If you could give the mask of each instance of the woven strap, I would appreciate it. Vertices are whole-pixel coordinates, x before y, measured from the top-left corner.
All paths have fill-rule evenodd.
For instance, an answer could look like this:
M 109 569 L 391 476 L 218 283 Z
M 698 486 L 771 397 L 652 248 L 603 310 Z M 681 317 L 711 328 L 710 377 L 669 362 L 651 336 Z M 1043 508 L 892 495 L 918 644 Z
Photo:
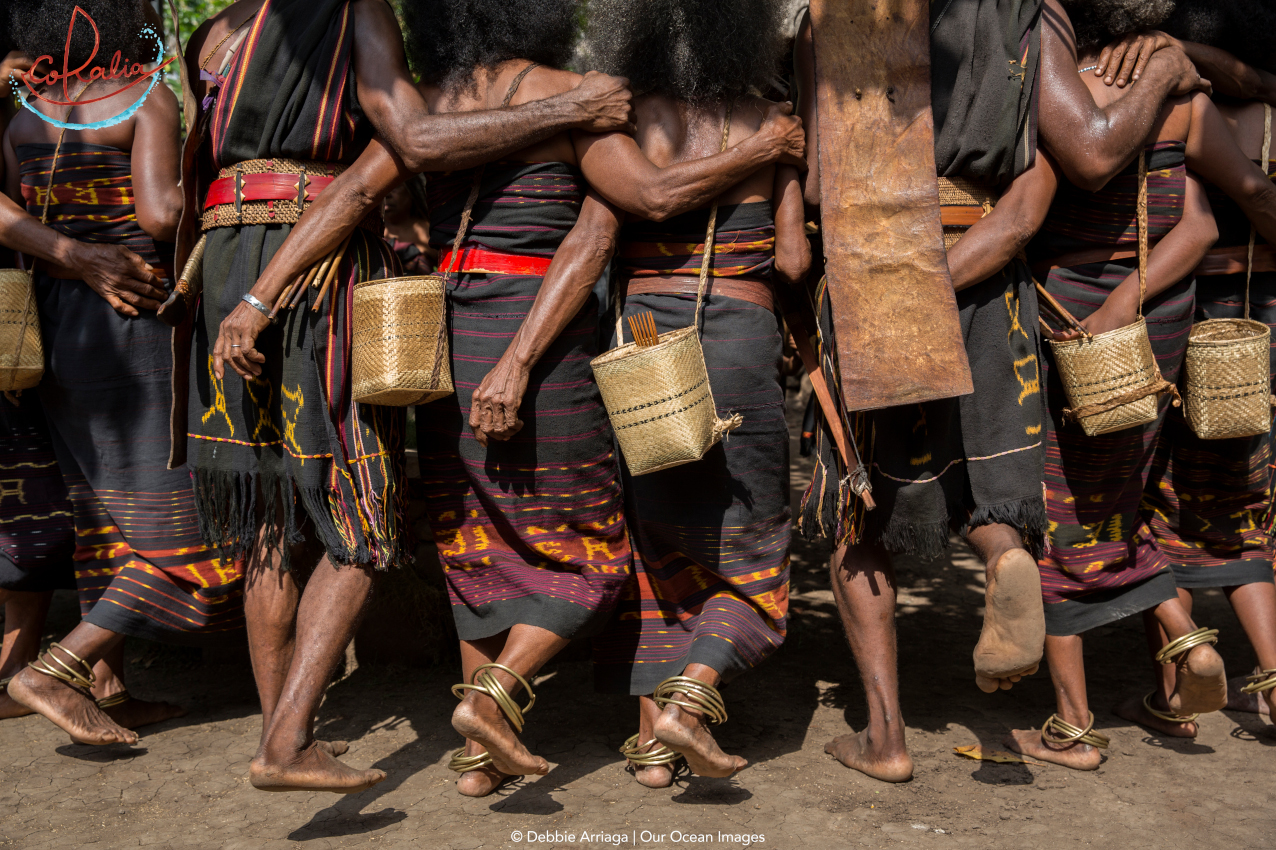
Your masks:
M 618 751 L 625 757 L 630 764 L 636 767 L 646 767 L 673 764 L 683 757 L 663 744 L 648 752 L 647 748 L 659 742 L 654 738 L 640 745 L 638 733 L 628 738 Z
M 1190 715 L 1180 715 L 1169 712 L 1162 712 L 1151 705 L 1151 701 L 1155 694 L 1155 690 L 1145 695 L 1142 700 L 1143 706 L 1148 713 L 1157 718 L 1172 723 L 1187 723 L 1192 722 L 1198 719 L 1199 715 L 1197 712 Z
M 1219 631 L 1202 627 L 1167 643 L 1155 656 L 1155 661 L 1162 664 L 1168 664 L 1175 663 L 1179 657 L 1196 647 L 1205 644 L 1217 644 Z
M 700 680 L 685 676 L 675 676 L 667 679 L 658 685 L 653 694 L 653 701 L 662 708 L 672 704 L 703 714 L 709 725 L 718 725 L 725 722 L 728 718 L 724 702 L 719 691 L 714 687 Z M 678 694 L 682 695 L 684 699 L 675 699 Z
M 1248 320 L 1250 316 L 1250 286 L 1254 263 L 1254 255 L 1256 239 L 1256 230 L 1251 224 L 1247 250 L 1246 277 L 1246 284 L 1244 304 L 1244 318 Z M 1264 103 L 1264 134 L 1260 160 L 1262 167 L 1266 171 L 1271 148 L 1272 130 L 1272 108 L 1270 104 Z
M 53 642 L 49 649 L 28 665 L 32 669 L 37 672 L 65 682 L 73 687 L 88 691 L 97 683 L 91 666 L 82 658 L 58 642 Z M 61 652 L 82 668 L 77 670 L 54 654 L 54 650 Z
M 467 690 L 473 690 L 489 696 L 498 706 L 516 733 L 520 733 L 524 727 L 524 715 L 531 710 L 537 698 L 527 680 L 509 667 L 498 663 L 487 663 L 476 668 L 469 684 L 459 684 L 452 686 L 451 691 L 458 699 L 463 699 Z M 520 707 L 499 680 L 490 673 L 488 669 L 499 669 L 511 675 L 527 692 L 528 700 L 525 706 Z
M 1044 742 L 1058 746 L 1076 743 L 1084 743 L 1102 750 L 1108 748 L 1110 742 L 1107 737 L 1093 731 L 1094 721 L 1094 716 L 1091 711 L 1086 727 L 1082 728 L 1077 727 L 1059 718 L 1057 714 L 1052 714 L 1043 725 L 1041 729 L 1041 736 Z
M 1177 407 L 1181 404 L 1181 397 L 1176 385 L 1164 379 L 1158 370 L 1155 378 L 1147 384 L 1114 397 L 1077 408 L 1063 408 L 1063 414 L 1066 420 L 1076 422 L 1088 417 L 1107 412 L 1121 406 L 1139 401 L 1151 395 L 1170 394 L 1173 399 L 1173 405 Z
M 1271 669 L 1265 669 L 1247 677 L 1248 683 L 1241 688 L 1241 692 L 1247 694 L 1256 694 L 1276 689 L 1276 668 Z
M 458 773 L 464 773 L 492 766 L 493 762 L 491 754 L 486 751 L 475 756 L 464 756 L 465 748 L 463 747 L 452 753 L 448 766 L 448 769 Z

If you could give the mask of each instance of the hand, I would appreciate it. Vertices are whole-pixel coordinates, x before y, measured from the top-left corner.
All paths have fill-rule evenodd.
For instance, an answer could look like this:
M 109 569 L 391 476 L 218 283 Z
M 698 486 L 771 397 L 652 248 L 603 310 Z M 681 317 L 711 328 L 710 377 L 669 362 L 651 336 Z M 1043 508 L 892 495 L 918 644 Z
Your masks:
M 15 50 L 10 52 L 0 60 L 0 99 L 9 98 L 13 93 L 13 85 L 10 79 L 11 74 L 30 70 L 33 63 L 24 53 Z
M 801 118 L 793 115 L 792 103 L 786 102 L 771 105 L 766 112 L 757 134 L 760 140 L 769 143 L 777 161 L 804 169 L 808 166 L 805 159 L 805 135 Z
M 632 133 L 636 130 L 632 109 L 632 93 L 628 88 L 629 82 L 626 78 L 610 76 L 596 71 L 587 72 L 576 88 L 564 95 L 577 105 L 582 114 L 576 126 L 580 129 L 593 133 L 620 131 Z
M 1105 84 L 1124 87 L 1132 80 L 1137 81 L 1142 75 L 1153 54 L 1159 50 L 1170 47 L 1181 47 L 1177 40 L 1165 33 L 1157 31 L 1147 31 L 1128 34 L 1102 49 L 1094 75 L 1104 77 Z
M 266 357 L 254 348 L 258 336 L 270 323 L 268 318 L 250 305 L 241 301 L 221 323 L 218 336 L 213 351 L 213 370 L 219 380 L 224 379 L 225 363 L 229 362 L 234 371 L 244 378 L 252 378 L 261 374 Z
M 64 264 L 78 271 L 92 290 L 103 298 L 121 315 L 132 318 L 140 315 L 139 309 L 156 310 L 167 298 L 162 279 L 155 274 L 155 270 L 138 255 L 119 245 L 73 242 L 70 255 Z
M 510 358 L 502 357 L 495 367 L 488 373 L 472 396 L 470 426 L 478 442 L 484 447 L 488 446 L 490 440 L 507 441 L 520 431 L 524 424 L 517 414 L 529 381 L 529 371 L 525 368 L 514 364 Z
M 1079 322 L 1092 336 L 1128 326 L 1138 319 L 1138 285 L 1135 277 L 1132 287 L 1128 282 L 1123 284 L 1113 291 L 1096 311 Z M 1049 336 L 1056 341 L 1065 341 L 1079 339 L 1082 335 L 1077 331 L 1069 329 L 1062 331 L 1051 332 Z
M 1199 90 L 1208 94 L 1213 91 L 1210 81 L 1201 77 L 1196 67 L 1184 51 L 1175 45 L 1168 48 L 1156 51 L 1149 63 L 1149 68 L 1154 64 L 1158 66 L 1166 65 L 1169 76 L 1175 83 L 1168 95 L 1172 96 L 1184 96 Z

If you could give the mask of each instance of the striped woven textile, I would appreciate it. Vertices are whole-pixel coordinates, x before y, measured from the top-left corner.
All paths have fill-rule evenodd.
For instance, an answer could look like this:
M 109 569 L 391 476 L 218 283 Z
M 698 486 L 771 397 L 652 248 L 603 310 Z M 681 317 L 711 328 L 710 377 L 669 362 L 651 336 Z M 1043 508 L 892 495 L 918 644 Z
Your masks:
M 741 413 L 744 423 L 697 462 L 624 480 L 627 515 L 637 563 L 635 577 L 618 606 L 616 618 L 594 642 L 595 684 L 603 692 L 650 695 L 659 683 L 693 663 L 709 665 L 727 681 L 762 662 L 783 643 L 787 627 L 790 541 L 789 444 L 779 366 L 781 339 L 776 315 L 754 304 L 720 295 L 706 297 L 702 343 L 718 416 Z M 626 299 L 624 316 L 650 311 L 660 332 L 686 327 L 694 321 L 695 296 L 641 294 Z M 770 203 L 741 205 L 719 219 L 722 244 L 736 244 L 761 229 L 759 220 L 770 213 Z M 689 232 L 706 228 L 707 210 L 682 216 Z
M 0 590 L 35 592 L 74 587 L 74 575 L 71 567 L 74 545 L 71 506 L 53 448 L 37 391 L 25 391 L 16 406 L 6 398 L 0 397 Z
M 131 153 L 113 147 L 65 141 L 58 153 L 49 208 L 49 221 L 57 221 L 57 229 L 69 237 L 85 242 L 119 244 L 131 250 L 153 265 L 158 265 L 164 258 L 154 239 L 137 224 L 131 169 Z M 37 217 L 41 216 L 50 187 L 50 175 L 55 145 L 42 143 L 20 144 L 16 152 L 20 162 L 21 190 L 28 212 Z
M 1043 367 L 1047 382 L 1046 501 L 1049 525 L 1047 551 L 1039 561 L 1048 635 L 1074 635 L 1147 609 L 1176 595 L 1170 562 L 1157 544 L 1144 498 L 1163 472 L 1156 449 L 1169 400 L 1161 399 L 1161 416 L 1151 424 L 1093 437 L 1086 436 L 1078 425 L 1062 422 L 1062 410 L 1068 404 L 1048 345 Z M 1061 188 L 1043 230 L 1029 248 L 1033 259 L 1047 260 L 1064 252 L 1102 245 L 1136 245 L 1137 162 L 1096 193 L 1087 193 L 1070 186 Z M 1193 317 L 1195 282 L 1189 277 L 1146 303 L 1144 309 L 1152 347 L 1164 378 L 1174 382 L 1179 374 Z M 1180 218 L 1187 179 L 1181 141 L 1148 146 L 1149 240 L 1163 237 Z M 1048 291 L 1079 320 L 1089 316 L 1138 265 L 1133 260 L 1052 269 L 1044 283 Z
M 1150 524 L 1160 547 L 1170 561 L 1179 587 L 1228 587 L 1273 580 L 1271 527 L 1273 434 L 1226 440 L 1199 440 L 1186 425 L 1180 412 L 1171 410 L 1159 441 L 1157 469 L 1163 469 L 1144 499 L 1152 512 Z M 1201 276 L 1197 278 L 1196 320 L 1244 317 L 1245 274 L 1216 276 Z M 1209 198 L 1220 233 L 1216 248 L 1248 244 L 1251 225 L 1237 204 L 1215 187 L 1209 186 Z M 1276 272 L 1255 273 L 1250 283 L 1250 318 L 1265 323 L 1276 332 Z M 1268 162 L 1268 174 L 1276 178 L 1276 162 Z M 1276 368 L 1276 342 L 1269 362 Z
M 698 276 L 703 262 L 707 221 L 705 212 L 694 210 L 661 222 L 638 220 L 627 222 L 622 229 L 619 265 L 622 274 L 627 277 L 652 277 L 672 275 Z M 744 277 L 769 280 L 774 266 L 774 224 L 770 201 L 721 206 L 718 210 L 713 262 L 711 271 L 712 277 Z
M 188 408 L 188 461 L 194 472 L 197 509 L 204 541 L 237 555 L 250 549 L 258 531 L 257 512 L 282 517 L 288 539 L 299 540 L 303 528 L 318 537 L 332 562 L 390 568 L 406 562 L 404 477 L 405 410 L 356 404 L 351 396 L 351 318 L 354 283 L 395 275 L 398 263 L 386 242 L 357 229 L 324 297 L 311 286 L 278 325 L 264 330 L 256 344 L 267 360 L 262 376 L 248 382 L 231 373 L 219 380 L 212 371 L 211 355 L 220 324 L 258 279 L 291 230 L 290 225 L 245 225 L 209 229 L 204 264 L 204 292 L 195 322 Z M 358 109 L 352 85 L 353 32 L 350 0 L 266 0 L 216 92 L 208 144 L 216 169 L 248 160 L 273 158 L 350 163 L 364 150 L 373 130 Z
M 472 394 L 503 355 L 531 308 L 543 280 L 539 276 L 458 271 L 448 277 L 452 371 L 456 394 L 417 408 L 418 446 L 429 518 L 439 549 L 459 638 L 471 641 L 495 635 L 517 624 L 533 625 L 570 639 L 602 628 L 631 572 L 632 563 L 611 431 L 588 361 L 597 354 L 598 304 L 592 296 L 533 368 L 519 415 L 525 425 L 511 440 L 479 445 L 468 425 Z M 527 256 L 550 257 L 576 221 L 585 190 L 578 172 L 564 163 L 499 162 L 486 165 L 467 245 Z M 463 171 L 428 179 L 432 243 L 442 252 L 450 250 L 475 173 Z

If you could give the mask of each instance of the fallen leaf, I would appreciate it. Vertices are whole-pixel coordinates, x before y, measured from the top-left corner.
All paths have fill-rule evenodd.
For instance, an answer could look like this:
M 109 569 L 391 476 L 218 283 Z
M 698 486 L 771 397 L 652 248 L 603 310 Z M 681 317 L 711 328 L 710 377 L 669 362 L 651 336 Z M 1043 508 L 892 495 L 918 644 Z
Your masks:
M 1037 761 L 1015 753 L 1000 751 L 983 752 L 981 745 L 975 744 L 955 747 L 954 752 L 959 755 L 977 760 L 981 760 L 1004 764 L 1021 764 L 1041 766 L 1045 766 L 1044 762 Z

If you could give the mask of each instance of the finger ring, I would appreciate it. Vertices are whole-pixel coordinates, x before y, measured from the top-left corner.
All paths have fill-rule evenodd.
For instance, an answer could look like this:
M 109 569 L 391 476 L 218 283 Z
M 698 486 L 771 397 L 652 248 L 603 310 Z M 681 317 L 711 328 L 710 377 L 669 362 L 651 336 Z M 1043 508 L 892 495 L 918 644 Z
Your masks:
M 230 347 L 233 347 L 238 348 L 242 346 L 238 344 L 237 344 L 231 344 Z

